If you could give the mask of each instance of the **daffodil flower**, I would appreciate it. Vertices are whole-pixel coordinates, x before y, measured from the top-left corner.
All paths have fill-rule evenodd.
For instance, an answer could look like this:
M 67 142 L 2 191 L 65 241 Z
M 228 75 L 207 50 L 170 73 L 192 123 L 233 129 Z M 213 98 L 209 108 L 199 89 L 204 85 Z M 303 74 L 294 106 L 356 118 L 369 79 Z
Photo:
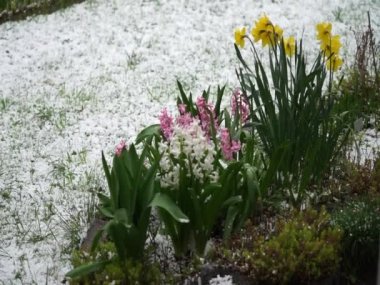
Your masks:
M 246 28 L 247 27 L 244 27 L 240 28 L 236 28 L 234 32 L 235 36 L 235 41 L 236 45 L 241 46 L 239 47 L 244 48 L 245 44 Z
M 343 62 L 342 58 L 340 57 L 336 54 L 334 54 L 328 59 L 326 63 L 327 67 L 327 69 L 335 72 L 336 71 L 342 66 Z
M 273 27 L 273 25 L 269 18 L 265 15 L 255 22 L 255 26 L 252 29 L 251 33 L 253 37 L 255 42 L 257 42 L 262 39 L 264 33 L 265 35 L 268 31 L 268 27 Z
M 337 55 L 342 45 L 340 41 L 340 36 L 338 35 L 334 35 L 336 36 L 332 36 L 328 41 L 321 41 L 321 49 L 325 54 L 328 57 L 332 55 L 333 54 Z
M 291 36 L 287 38 L 284 38 L 284 46 L 286 55 L 290 57 L 294 55 L 295 53 L 295 38 L 292 36 Z
M 276 45 L 280 40 L 282 38 L 283 32 L 282 28 L 278 25 L 274 25 L 276 26 L 268 26 L 266 34 L 263 34 L 262 39 L 263 46 L 265 46 L 268 44 L 272 46 Z
M 330 41 L 331 37 L 332 24 L 328 22 L 321 22 L 316 25 L 317 33 L 317 39 L 321 41 L 322 42 L 326 42 L 326 43 Z
M 277 25 L 274 26 L 267 16 L 264 16 L 258 20 L 256 23 L 255 27 L 252 29 L 251 33 L 253 37 L 255 42 L 261 40 L 263 46 L 269 45 L 273 46 L 277 44 L 280 40 L 282 36 L 283 32 L 283 30 Z

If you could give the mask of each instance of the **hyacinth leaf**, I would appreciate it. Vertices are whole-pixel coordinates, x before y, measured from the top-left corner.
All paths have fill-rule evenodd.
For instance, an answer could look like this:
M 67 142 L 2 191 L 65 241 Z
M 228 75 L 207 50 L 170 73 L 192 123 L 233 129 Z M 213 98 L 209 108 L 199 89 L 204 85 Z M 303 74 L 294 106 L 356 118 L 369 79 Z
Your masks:
M 147 172 L 142 180 L 141 190 L 137 198 L 140 206 L 143 209 L 149 206 L 149 204 L 153 197 L 154 193 L 154 185 L 155 181 L 156 173 L 159 163 L 159 161 L 156 161 L 154 165 L 151 166 Z
M 177 101 L 179 103 L 185 104 L 187 108 L 187 109 L 193 116 L 197 115 L 197 111 L 194 105 L 192 98 L 192 94 L 190 92 L 189 96 L 186 95 L 183 89 L 183 87 L 181 83 L 177 80 L 177 82 L 178 88 L 180 92 L 180 96 Z
M 110 207 L 103 207 L 105 206 L 99 208 L 99 212 L 103 215 L 108 218 L 112 218 L 114 217 L 114 213 L 112 208 Z
M 124 158 L 124 162 L 126 166 L 127 170 L 131 171 L 130 172 L 132 177 L 135 178 L 139 177 L 139 174 L 143 166 L 140 162 L 139 164 L 139 157 L 136 151 L 134 144 L 131 144 L 129 148 L 127 154 L 129 155 L 121 156 Z M 137 181 L 131 181 L 133 183 Z
M 115 211 L 114 220 L 116 222 L 122 225 L 128 229 L 132 227 L 132 225 L 129 217 L 128 216 L 127 210 L 124 208 L 120 208 Z
M 205 98 L 206 102 L 208 102 L 210 95 L 210 87 L 209 85 L 208 89 L 203 91 L 202 93 L 202 97 Z
M 97 193 L 98 198 L 102 207 L 111 208 L 112 206 L 112 202 L 110 198 L 102 193 Z
M 227 129 L 231 129 L 232 122 L 231 117 L 231 116 L 228 111 L 225 111 L 225 117 L 224 122 L 225 120 L 225 126 Z
M 190 105 L 190 102 L 185 93 L 183 89 L 183 87 L 181 83 L 179 83 L 181 82 L 177 80 L 177 85 L 180 92 L 180 94 L 182 102 L 188 106 Z
M 227 207 L 241 203 L 243 200 L 241 195 L 236 195 L 238 196 L 234 196 L 229 198 L 225 201 L 224 202 L 222 205 L 223 209 L 225 207 Z
M 247 195 L 244 200 L 244 204 L 242 214 L 241 212 L 242 217 L 239 222 L 236 228 L 240 228 L 252 212 L 254 205 L 256 205 L 257 198 L 260 191 L 260 190 L 254 169 L 251 165 L 247 164 L 246 163 L 244 167 L 243 174 L 244 180 L 247 186 L 247 191 L 245 192 Z
M 113 191 L 111 190 L 113 187 L 111 179 L 111 176 L 108 165 L 104 156 L 103 150 L 102 152 L 102 163 L 103 167 L 106 177 L 106 178 L 110 191 Z M 112 192 L 111 194 L 111 200 L 112 198 Z
M 160 126 L 159 124 L 156 124 L 149 126 L 142 130 L 137 136 L 136 140 L 136 144 L 138 144 L 142 142 L 150 139 L 154 137 L 159 137 L 160 135 Z
M 174 202 L 168 195 L 161 193 L 157 193 L 150 204 L 151 207 L 158 207 L 164 210 L 168 213 L 177 221 L 181 223 L 189 223 L 189 219 Z
M 92 242 L 90 252 L 94 252 L 98 245 L 101 238 L 105 232 L 108 232 L 110 226 L 113 222 L 114 221 L 110 220 L 96 233 Z
M 120 224 L 114 220 L 112 220 L 109 225 L 108 229 L 107 230 L 108 237 L 112 240 L 115 245 L 117 253 L 120 259 L 120 260 L 124 260 L 128 257 L 127 254 L 128 254 L 126 244 L 127 234 L 128 234 L 127 230 L 123 224 Z
M 217 99 L 215 105 L 215 113 L 218 118 L 221 119 L 221 109 L 220 111 L 223 96 L 224 94 L 225 88 L 226 86 L 224 85 L 221 89 L 219 85 L 217 88 Z
M 88 275 L 94 272 L 101 272 L 104 267 L 108 264 L 111 263 L 111 260 L 106 260 L 108 261 L 103 261 L 86 264 L 80 266 L 68 272 L 65 276 L 69 278 L 74 279 Z
M 223 236 L 224 240 L 228 239 L 230 237 L 233 230 L 233 225 L 238 215 L 240 210 L 238 205 L 233 205 L 228 208 L 227 214 L 224 227 L 224 231 Z
M 112 172 L 115 176 L 116 181 L 118 186 L 118 196 L 117 203 L 115 209 L 120 208 L 125 208 L 133 214 L 134 208 L 134 203 L 133 194 L 134 190 L 132 184 L 133 186 L 133 179 L 131 174 L 129 170 L 125 165 L 122 157 L 114 156 L 114 162 Z M 125 152 L 121 155 L 124 157 L 128 156 L 129 152 Z

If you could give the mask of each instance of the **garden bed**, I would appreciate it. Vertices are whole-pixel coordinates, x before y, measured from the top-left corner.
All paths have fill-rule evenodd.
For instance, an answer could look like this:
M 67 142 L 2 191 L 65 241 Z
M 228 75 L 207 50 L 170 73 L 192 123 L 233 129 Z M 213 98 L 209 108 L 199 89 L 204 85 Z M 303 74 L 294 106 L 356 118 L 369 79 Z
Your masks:
M 17 5 L 17 8 L 0 10 L 0 24 L 10 21 L 18 21 L 23 20 L 30 16 L 44 14 L 49 14 L 61 9 L 63 9 L 74 4 L 83 2 L 85 0 L 67 0 L 63 1 L 57 0 L 46 0 L 42 1 L 34 2 L 27 5 Z
M 215 84 L 226 85 L 224 107 L 229 107 L 229 97 L 239 84 L 234 69 L 240 66 L 233 47 L 233 29 L 238 25 L 250 26 L 265 13 L 283 28 L 287 37 L 293 34 L 299 39 L 303 34 L 306 57 L 312 60 L 320 47 L 315 37 L 315 24 L 322 21 L 332 21 L 335 33 L 341 35 L 342 47 L 340 51 L 345 63 L 335 78 L 340 78 L 354 61 L 355 40 L 350 27 L 366 26 L 366 10 L 372 10 L 375 16 L 380 7 L 373 1 L 358 5 L 357 0 L 323 5 L 319 2 L 277 1 L 252 5 L 252 1 L 194 1 L 178 4 L 178 1 L 97 1 L 84 2 L 49 16 L 36 16 L 25 21 L 9 22 L 1 25 L 0 45 L 4 55 L 0 69 L 2 84 L 0 92 L 0 154 L 3 162 L 0 168 L 0 283 L 41 284 L 55 284 L 64 280 L 64 275 L 73 268 L 72 253 L 78 246 L 97 210 L 98 201 L 96 195 L 99 191 L 109 197 L 100 159 L 102 149 L 108 164 L 112 162 L 114 146 L 124 137 L 128 147 L 134 142 L 137 134 L 146 126 L 157 122 L 161 109 L 167 105 L 169 114 L 174 114 L 178 94 L 175 79 L 180 79 L 186 92 L 192 90 L 194 100 L 201 95 L 203 89 L 212 84 L 210 102 L 214 102 Z M 354 191 L 361 191 L 371 184 L 367 175 L 369 171 L 346 165 L 352 172 L 351 181 L 361 181 Z M 333 204 L 335 199 L 348 197 L 339 192 L 333 196 L 327 191 L 314 202 Z M 282 210 L 287 204 L 270 202 L 254 209 Z M 268 52 L 256 43 L 258 51 L 269 69 Z M 214 231 L 220 236 L 223 231 L 222 225 Z M 379 24 L 377 18 L 373 16 L 375 31 Z M 248 48 L 240 50 L 245 58 Z M 347 80 L 349 88 L 354 80 Z M 368 154 L 372 153 L 372 139 Z M 303 11 L 304 17 L 299 17 L 299 11 Z M 169 242 L 164 243 L 171 251 Z M 189 43 L 183 48 L 183 42 Z M 303 8 L 308 4 L 309 10 Z

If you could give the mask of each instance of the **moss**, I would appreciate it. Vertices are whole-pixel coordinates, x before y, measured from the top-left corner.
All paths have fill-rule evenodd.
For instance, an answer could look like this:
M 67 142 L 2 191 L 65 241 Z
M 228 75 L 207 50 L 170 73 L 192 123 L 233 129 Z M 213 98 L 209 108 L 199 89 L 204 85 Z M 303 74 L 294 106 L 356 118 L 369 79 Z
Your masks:
M 117 258 L 116 250 L 114 244 L 110 242 L 106 242 L 104 243 L 100 243 L 97 249 L 94 253 L 90 254 L 85 251 L 79 250 L 75 250 L 72 255 L 72 265 L 76 268 L 82 265 L 97 261 L 110 260 L 111 262 L 106 265 L 103 269 L 89 275 L 78 278 L 70 281 L 70 284 L 115 284 L 125 284 L 129 285 L 136 284 L 160 284 L 161 280 L 161 274 L 157 265 L 146 262 L 135 262 L 128 260 L 122 263 Z
M 221 257 L 231 263 L 236 265 L 240 270 L 246 272 L 258 284 L 301 284 L 320 279 L 333 274 L 338 270 L 340 258 L 339 254 L 341 235 L 341 230 L 337 227 L 331 226 L 329 222 L 330 216 L 323 208 L 320 212 L 313 210 L 307 210 L 304 212 L 293 213 L 290 218 L 280 218 L 275 225 L 275 230 L 268 238 L 268 234 L 262 233 L 257 234 L 257 229 L 253 227 L 244 232 L 241 236 L 240 240 L 252 239 L 250 245 L 235 242 L 231 248 L 222 248 Z
M 333 222 L 343 230 L 342 247 L 342 268 L 345 276 L 352 281 L 365 277 L 373 273 L 375 276 L 379 249 L 380 225 L 380 197 L 371 196 L 361 197 L 355 200 L 348 202 L 333 213 Z

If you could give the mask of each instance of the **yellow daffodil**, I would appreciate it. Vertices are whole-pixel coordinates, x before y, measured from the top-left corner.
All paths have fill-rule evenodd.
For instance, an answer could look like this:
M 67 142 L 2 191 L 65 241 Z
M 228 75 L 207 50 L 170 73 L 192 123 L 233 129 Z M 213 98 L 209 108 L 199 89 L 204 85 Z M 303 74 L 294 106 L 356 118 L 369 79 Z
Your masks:
M 245 44 L 246 28 L 247 27 L 244 27 L 240 28 L 236 28 L 234 32 L 235 36 L 235 41 L 236 45 L 241 46 L 239 47 L 244 48 Z
M 283 29 L 279 27 L 281 26 L 276 25 L 273 27 L 268 27 L 268 31 L 267 36 L 268 36 L 266 39 L 262 38 L 263 44 L 264 47 L 266 44 L 270 44 L 272 46 L 277 44 L 281 39 L 283 34 Z
M 284 38 L 284 46 L 286 55 L 288 55 L 290 57 L 294 55 L 295 51 L 295 38 L 292 36 L 291 36 L 287 38 Z
M 327 22 L 322 22 L 316 25 L 317 33 L 317 39 L 318 39 L 322 42 L 329 42 L 331 37 L 332 24 Z
M 337 55 L 338 54 L 341 47 L 340 37 L 339 35 L 335 35 L 330 38 L 329 41 L 321 41 L 321 50 L 326 54 L 324 55 L 329 56 L 333 54 Z
M 341 59 L 337 54 L 333 55 L 328 59 L 326 63 L 327 67 L 327 69 L 335 72 L 336 71 L 342 66 L 343 62 L 342 57 Z
M 269 27 L 273 27 L 273 25 L 269 18 L 265 15 L 255 22 L 255 26 L 252 29 L 251 33 L 253 37 L 255 42 L 257 42 L 262 39 L 263 34 L 267 33 L 267 28 Z

